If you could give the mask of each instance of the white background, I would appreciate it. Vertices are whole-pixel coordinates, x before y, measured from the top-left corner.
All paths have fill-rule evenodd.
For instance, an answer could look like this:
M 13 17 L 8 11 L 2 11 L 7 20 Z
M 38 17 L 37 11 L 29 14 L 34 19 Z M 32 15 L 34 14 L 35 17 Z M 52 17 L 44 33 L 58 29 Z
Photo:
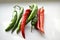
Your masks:
M 13 6 L 17 4 L 21 6 L 21 7 L 25 7 L 23 8 L 25 9 L 29 8 L 29 5 L 33 3 L 36 3 L 40 9 L 42 6 L 43 6 L 45 10 L 45 15 L 44 26 L 45 34 L 44 35 L 40 35 L 42 34 L 38 31 L 34 29 L 33 30 L 32 34 L 30 28 L 31 27 L 30 22 L 27 26 L 26 24 L 25 33 L 26 39 L 25 40 L 60 40 L 60 1 L 58 0 L 50 0 L 52 1 L 48 0 L 50 1 L 45 0 L 41 1 L 42 0 L 32 0 L 34 1 L 30 0 L 0 0 L 0 40 L 24 40 L 22 36 L 21 33 L 17 34 L 16 35 L 16 31 L 12 34 L 11 35 L 11 31 L 7 32 L 5 32 L 5 30 L 9 23 L 12 17 L 13 7 Z

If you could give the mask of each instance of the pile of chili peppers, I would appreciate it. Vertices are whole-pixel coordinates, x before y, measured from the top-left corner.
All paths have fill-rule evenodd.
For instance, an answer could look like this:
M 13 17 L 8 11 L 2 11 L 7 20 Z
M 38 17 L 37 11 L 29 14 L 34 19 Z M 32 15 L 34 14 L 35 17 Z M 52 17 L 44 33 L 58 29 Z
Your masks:
M 31 4 L 29 7 L 29 9 L 26 9 L 24 13 L 24 8 L 17 5 L 14 6 L 13 17 L 10 24 L 9 25 L 5 30 L 7 32 L 11 30 L 12 30 L 11 33 L 13 33 L 17 28 L 17 32 L 16 30 L 17 34 L 21 31 L 23 38 L 25 38 L 25 28 L 26 24 L 28 24 L 31 20 L 31 32 L 33 27 L 42 33 L 44 33 L 44 8 L 42 7 L 38 9 L 38 6 L 35 4 Z M 18 8 L 19 12 L 16 10 L 18 6 L 19 10 Z

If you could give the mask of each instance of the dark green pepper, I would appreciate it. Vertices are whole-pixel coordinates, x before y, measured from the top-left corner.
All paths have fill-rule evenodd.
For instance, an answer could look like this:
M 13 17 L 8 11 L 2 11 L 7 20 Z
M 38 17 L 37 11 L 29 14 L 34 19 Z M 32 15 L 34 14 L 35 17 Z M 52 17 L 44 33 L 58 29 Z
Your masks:
M 20 8 L 20 12 L 17 20 L 13 28 L 11 33 L 13 33 L 18 26 L 19 23 L 23 13 L 24 9 L 22 7 L 18 7 Z
M 17 11 L 15 9 L 14 12 L 13 17 L 10 24 L 5 30 L 6 31 L 10 31 L 13 27 L 16 22 L 17 18 Z

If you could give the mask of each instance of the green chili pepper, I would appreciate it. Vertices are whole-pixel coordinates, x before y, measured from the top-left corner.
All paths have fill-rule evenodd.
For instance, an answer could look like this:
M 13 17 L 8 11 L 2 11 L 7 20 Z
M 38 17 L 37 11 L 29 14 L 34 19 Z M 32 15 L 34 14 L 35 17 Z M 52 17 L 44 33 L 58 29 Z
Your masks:
M 20 10 L 19 16 L 13 28 L 11 33 L 13 33 L 18 26 L 20 20 L 22 16 L 24 10 L 21 6 L 20 8 L 19 6 Z
M 10 24 L 5 30 L 6 31 L 10 31 L 13 27 L 16 22 L 17 18 L 17 12 L 18 11 L 14 10 L 13 17 Z
M 34 18 L 37 13 L 38 7 L 36 4 L 33 4 L 29 6 L 32 11 L 28 18 L 26 23 L 30 22 L 32 19 L 33 18 Z
M 38 7 L 36 5 L 36 9 L 33 13 L 34 18 L 33 16 L 31 22 L 31 33 L 32 31 L 33 26 L 35 29 L 35 25 L 37 21 L 37 13 Z M 33 4 L 29 6 L 32 11 L 33 11 L 34 8 L 35 7 L 33 6 L 37 4 Z M 35 14 L 35 15 L 34 16 L 34 14 Z

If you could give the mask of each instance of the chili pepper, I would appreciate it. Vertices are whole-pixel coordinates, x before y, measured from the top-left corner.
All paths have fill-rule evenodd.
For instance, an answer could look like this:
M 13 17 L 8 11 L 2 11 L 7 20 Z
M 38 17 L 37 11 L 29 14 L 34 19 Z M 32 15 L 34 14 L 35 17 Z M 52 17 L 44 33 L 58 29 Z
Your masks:
M 31 33 L 32 31 L 33 25 L 35 29 L 36 27 L 35 28 L 37 20 L 37 14 L 31 21 Z
M 27 21 L 28 16 L 30 13 L 30 9 L 27 9 L 23 15 L 22 17 L 21 26 L 21 30 L 23 38 L 25 38 L 25 31 L 24 33 L 25 28 L 24 30 L 26 23 L 26 19 Z
M 37 13 L 38 7 L 36 4 L 33 4 L 29 6 L 32 10 L 32 11 L 27 20 L 26 23 L 30 22 L 32 19 L 33 18 L 34 18 Z
M 31 33 L 32 31 L 33 26 L 32 28 L 33 25 L 35 27 L 33 28 L 37 28 L 35 26 L 37 25 L 35 25 L 37 21 L 37 15 L 36 17 L 37 11 L 34 12 L 36 12 L 35 17 L 32 18 L 31 25 Z M 33 4 L 29 6 L 32 11 L 33 11 L 34 7 L 34 4 Z
M 40 10 L 40 30 L 43 34 L 44 32 L 44 10 L 43 6 Z
M 17 12 L 18 11 L 14 10 L 13 17 L 10 24 L 5 30 L 6 32 L 11 30 L 16 22 L 17 18 Z
M 44 24 L 44 11 L 43 7 L 39 9 L 38 12 L 37 17 L 38 15 L 37 27 L 37 29 L 43 33 L 44 33 L 44 26 L 43 28 Z
M 20 8 L 20 12 L 17 20 L 13 28 L 11 33 L 13 33 L 18 26 L 20 20 L 22 16 L 24 9 L 23 8 L 18 6 Z

